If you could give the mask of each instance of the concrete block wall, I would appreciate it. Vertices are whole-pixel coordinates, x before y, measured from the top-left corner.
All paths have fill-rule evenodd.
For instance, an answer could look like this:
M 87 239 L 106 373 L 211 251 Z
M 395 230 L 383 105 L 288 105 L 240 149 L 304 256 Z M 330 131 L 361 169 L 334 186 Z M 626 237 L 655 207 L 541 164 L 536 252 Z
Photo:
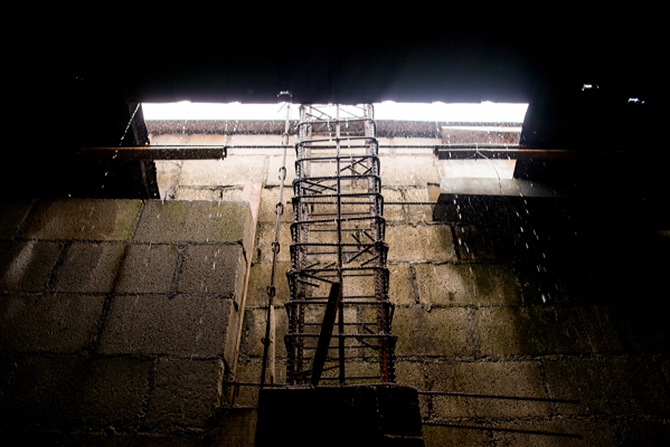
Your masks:
M 215 438 L 225 424 L 225 409 L 229 406 L 223 383 L 234 368 L 255 229 L 255 214 L 249 201 L 194 201 L 55 199 L 3 203 L 0 228 L 0 431 L 23 433 L 22 444 L 28 439 L 42 440 L 49 445 L 96 445 L 152 442 L 159 445 L 198 444 Z
M 575 207 L 560 201 L 513 199 L 489 199 L 451 196 L 445 214 L 436 221 L 431 205 L 386 205 L 385 210 L 391 274 L 391 297 L 396 306 L 393 330 L 398 337 L 397 362 L 398 383 L 426 391 L 445 391 L 491 395 L 576 400 L 580 403 L 426 395 L 421 398 L 422 417 L 456 425 L 492 427 L 486 430 L 452 427 L 423 426 L 426 446 L 608 446 L 657 445 L 669 432 L 670 337 L 661 307 L 668 295 L 664 280 L 669 270 L 670 234 L 667 228 L 647 228 L 633 218 L 624 218 L 619 207 L 604 211 L 597 202 Z M 172 179 L 175 198 L 224 200 L 238 197 L 250 176 L 263 185 L 256 238 L 253 250 L 237 381 L 259 382 L 267 298 L 278 193 L 277 171 L 281 157 L 280 151 L 238 151 L 215 163 L 185 161 L 180 165 L 179 179 Z M 447 171 L 429 151 L 397 148 L 381 152 L 382 178 L 386 202 L 411 202 L 436 200 L 440 181 Z M 287 326 L 282 306 L 289 296 L 284 274 L 289 266 L 291 207 L 287 206 L 281 222 L 277 306 L 277 382 L 284 381 L 282 337 Z M 253 409 L 259 396 L 256 387 L 240 387 L 235 400 L 236 407 Z M 507 429 L 581 434 L 579 439 L 515 432 Z M 383 139 L 382 144 L 435 144 L 439 140 Z M 285 202 L 291 199 L 292 154 L 289 150 Z M 255 136 L 219 136 L 232 145 L 250 142 Z M 223 143 L 210 135 L 201 143 Z M 263 140 L 268 144 L 279 144 L 279 136 Z M 196 136 L 172 136 L 195 140 Z

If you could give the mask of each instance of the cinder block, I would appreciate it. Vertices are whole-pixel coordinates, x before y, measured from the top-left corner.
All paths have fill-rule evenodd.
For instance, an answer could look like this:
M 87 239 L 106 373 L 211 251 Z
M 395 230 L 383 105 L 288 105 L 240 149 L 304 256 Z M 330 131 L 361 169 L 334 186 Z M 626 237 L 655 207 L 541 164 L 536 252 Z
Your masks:
M 267 315 L 267 308 L 246 308 L 244 315 L 243 338 L 240 350 L 242 356 L 250 358 L 262 358 L 263 352 L 263 346 L 262 339 L 265 338 Z M 275 338 L 275 350 L 277 358 L 286 357 L 286 350 L 284 341 L 284 337 L 287 333 L 288 323 L 287 315 L 282 307 L 276 307 L 274 313 L 276 321 L 275 324 L 276 329 Z
M 567 306 L 538 305 L 527 307 L 529 337 L 533 344 L 535 352 L 540 354 L 563 353 L 589 353 L 598 351 L 615 352 L 619 350 L 620 344 L 612 323 L 607 317 L 607 308 L 603 306 Z
M 257 227 L 256 242 L 254 249 L 254 262 L 263 263 L 268 263 L 272 262 L 273 256 L 273 243 L 275 240 L 275 224 L 267 222 L 260 222 Z M 280 250 L 277 257 L 278 261 L 287 262 L 291 262 L 290 248 L 292 241 L 290 227 L 290 223 L 283 221 L 280 225 L 280 231 L 279 236 Z
M 94 337 L 97 325 L 102 313 L 105 298 L 101 296 L 71 295 L 58 295 L 16 295 L 0 296 L 0 321 L 3 329 L 0 333 L 0 351 L 42 351 L 63 353 L 76 352 L 88 346 Z
M 141 200 L 119 199 L 114 200 L 104 199 L 54 199 L 40 201 L 36 203 L 21 233 L 21 237 L 39 239 L 65 239 L 111 241 L 125 240 L 129 238 L 142 204 Z
M 147 412 L 144 422 L 147 426 L 153 429 L 164 429 L 180 427 L 205 427 L 221 405 L 224 365 L 221 360 L 201 360 L 159 359 L 154 375 L 153 389 L 150 396 Z
M 62 246 L 56 243 L 32 241 L 18 242 L 0 241 L 0 290 L 19 291 L 39 291 L 44 290 L 60 254 Z
M 664 445 L 664 443 L 655 444 L 658 438 L 647 438 L 655 440 L 648 443 L 631 443 L 621 442 L 621 425 L 617 427 L 615 421 L 604 418 L 567 418 L 546 417 L 534 419 L 512 419 L 495 425 L 503 428 L 520 431 L 518 432 L 498 430 L 492 432 L 492 439 L 495 445 L 526 447 L 549 446 L 574 447 L 582 447 L 586 445 L 594 447 L 608 447 L 616 445 Z M 521 431 L 531 431 L 558 433 L 569 435 L 578 435 L 582 438 L 562 436 L 540 435 L 530 435 Z M 647 436 L 651 433 L 647 431 Z
M 269 156 L 268 160 L 267 176 L 265 180 L 265 185 L 276 186 L 280 184 L 279 172 L 280 168 L 284 162 L 282 150 L 278 150 L 277 155 Z M 290 188 L 294 179 L 296 178 L 295 171 L 295 152 L 292 147 L 289 147 L 287 153 L 285 164 L 286 170 L 284 185 Z
M 423 430 L 423 437 L 426 446 L 455 447 L 461 447 L 465 446 L 472 447 L 491 447 L 488 431 L 482 430 L 466 429 L 455 427 L 451 427 L 424 425 Z
M 177 247 L 173 245 L 149 244 L 133 244 L 127 246 L 125 256 L 120 270 L 115 289 L 116 293 L 167 293 L 171 291 L 177 263 Z
M 418 188 L 405 188 L 403 191 L 403 199 L 408 202 L 414 202 L 411 204 L 406 204 L 405 207 L 407 215 L 407 220 L 410 222 L 429 222 L 433 221 L 433 210 L 434 206 L 425 204 L 419 205 L 418 202 L 427 202 L 435 199 L 431 199 L 428 187 L 420 187 Z
M 258 220 L 261 222 L 275 223 L 277 214 L 277 205 L 279 201 L 279 186 L 270 188 L 264 187 L 261 193 L 261 200 Z M 292 187 L 284 187 L 282 194 L 283 211 L 281 217 L 281 222 L 292 222 L 293 220 L 294 211 L 291 202 L 293 195 Z
M 242 248 L 238 245 L 191 245 L 186 248 L 184 259 L 179 278 L 177 289 L 179 293 L 197 293 L 214 294 L 239 301 L 244 283 L 246 268 L 246 262 L 244 258 Z
M 564 414 L 638 414 L 655 415 L 666 414 L 670 408 L 670 398 L 660 369 L 653 360 L 641 358 L 637 356 L 616 356 L 610 357 L 582 358 L 578 357 L 558 359 L 543 359 L 542 363 L 550 396 L 554 398 L 579 400 L 580 404 L 560 404 L 559 411 Z
M 422 156 L 414 154 L 409 156 L 383 157 L 380 163 L 381 167 L 382 182 L 386 185 L 401 185 L 424 186 L 429 183 L 439 183 L 440 179 L 435 157 L 431 154 Z
M 399 307 L 395 309 L 392 332 L 398 337 L 396 353 L 399 356 L 473 356 L 476 350 L 470 335 L 468 309 L 460 307 L 438 308 L 424 308 L 417 306 Z
M 383 188 L 382 192 L 384 199 L 383 215 L 387 222 L 401 222 L 407 219 L 405 206 L 401 204 L 392 204 L 389 202 L 402 202 L 405 200 L 401 189 L 397 187 L 392 188 Z
M 168 354 L 187 356 L 218 356 L 224 354 L 229 333 L 230 320 L 233 316 L 231 300 L 214 297 L 203 297 L 179 295 L 173 298 L 142 295 L 144 296 L 117 296 L 113 298 L 107 317 L 107 321 L 100 338 L 99 349 L 102 354 L 141 354 L 145 355 Z
M 58 268 L 53 286 L 53 291 L 64 292 L 95 292 L 104 293 L 112 291 L 119 266 L 125 249 L 124 244 L 118 243 L 74 242 L 67 250 L 62 265 Z
M 151 362 L 130 358 L 87 358 L 76 356 L 50 356 L 40 357 L 30 356 L 17 359 L 15 373 L 12 377 L 12 386 L 8 387 L 0 402 L 0 412 L 3 416 L 3 422 L 8 427 L 46 430 L 66 427 L 98 430 L 112 426 L 121 430 L 137 426 L 148 385 L 148 379 Z
M 209 201 L 169 201 L 151 200 L 146 203 L 135 234 L 135 242 L 181 242 L 236 243 L 243 244 L 246 253 L 250 253 L 253 242 L 252 238 L 253 226 L 249 202 L 239 201 L 213 202 Z
M 30 209 L 32 204 L 32 200 L 26 199 L 3 199 L 0 203 L 0 239 L 9 239 L 14 237 L 20 226 Z
M 243 184 L 250 179 L 265 179 L 267 171 L 267 157 L 262 155 L 253 155 L 235 156 L 231 154 L 226 158 L 222 160 L 186 160 L 183 162 L 180 179 L 180 184 L 190 186 L 199 186 L 228 185 Z
M 388 257 L 389 261 L 429 262 L 434 261 L 444 262 L 455 261 L 456 257 L 451 229 L 448 225 L 437 224 L 439 225 L 387 225 L 386 230 L 386 241 L 389 246 Z
M 268 300 L 268 294 L 267 289 L 270 285 L 271 279 L 272 263 L 254 263 L 251 267 L 247 295 L 246 306 L 267 306 Z M 274 300 L 275 305 L 282 305 L 288 301 L 290 297 L 290 292 L 286 273 L 291 267 L 290 262 L 278 262 L 275 275 L 275 284 L 276 292 Z
M 476 335 L 481 351 L 481 355 L 488 356 L 502 356 L 528 354 L 536 354 L 535 346 L 531 337 L 532 332 L 529 326 L 529 318 L 525 308 L 517 306 L 506 306 L 504 307 L 483 307 L 475 310 Z
M 459 254 L 459 258 L 464 261 L 501 261 L 510 259 L 511 255 L 511 244 L 510 240 L 500 233 L 497 229 L 488 227 L 472 225 L 456 225 L 454 229 L 455 244 Z
M 399 360 L 395 362 L 396 380 L 399 385 L 412 387 L 419 390 L 426 390 L 425 371 L 425 366 L 423 361 L 409 360 Z
M 387 265 L 390 277 L 389 280 L 389 298 L 391 302 L 397 305 L 407 305 L 416 304 L 416 300 L 414 286 L 410 264 L 406 263 L 392 263 Z
M 237 387 L 231 386 L 223 387 L 228 399 L 232 397 L 233 405 L 239 407 L 257 407 L 258 401 L 259 387 L 252 385 L 241 385 Z M 261 359 L 256 359 L 242 360 L 237 363 L 237 369 L 235 373 L 235 380 L 240 382 L 259 383 L 261 374 Z M 285 380 L 285 366 L 282 364 L 276 364 L 276 370 L 277 376 L 276 383 L 283 383 Z
M 261 358 L 246 358 L 238 362 L 235 377 L 235 381 L 248 383 L 237 386 L 224 386 L 224 391 L 227 400 L 232 397 L 232 406 L 241 408 L 250 407 L 257 407 L 258 401 L 259 388 L 257 385 L 260 381 L 261 371 L 262 367 Z M 275 378 L 274 383 L 279 384 L 286 383 L 286 365 L 284 361 L 278 361 L 275 365 Z M 270 383 L 270 365 L 268 362 L 266 374 L 266 383 Z
M 92 422 L 100 427 L 107 427 L 111 424 L 118 424 L 119 428 L 136 426 L 138 419 L 142 417 L 144 399 L 149 385 L 149 379 L 151 364 L 149 360 L 127 357 L 109 358 L 97 357 L 92 361 L 92 365 L 83 383 L 74 385 L 82 387 L 82 394 L 80 398 L 75 395 L 75 411 L 80 420 Z
M 433 413 L 432 417 L 439 419 L 468 417 L 512 418 L 551 415 L 551 403 L 525 400 L 499 399 L 484 396 L 529 397 L 534 398 L 547 398 L 539 361 L 481 361 L 479 362 L 462 362 L 427 364 L 427 379 L 430 391 L 441 391 L 477 394 L 483 397 L 455 396 L 431 396 Z
M 505 265 L 468 264 L 418 264 L 414 265 L 421 304 L 433 305 L 474 304 L 484 305 L 499 304 L 519 304 L 519 297 L 517 291 L 516 280 L 511 268 Z
M 175 200 L 186 201 L 220 201 L 222 198 L 221 191 L 214 187 L 208 188 L 197 187 L 179 186 L 176 190 L 174 198 Z

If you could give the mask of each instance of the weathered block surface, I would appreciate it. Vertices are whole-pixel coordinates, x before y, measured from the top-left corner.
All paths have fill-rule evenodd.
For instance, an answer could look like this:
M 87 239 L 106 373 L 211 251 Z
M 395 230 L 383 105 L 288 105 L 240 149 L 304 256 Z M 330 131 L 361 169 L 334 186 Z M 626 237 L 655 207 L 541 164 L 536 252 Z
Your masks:
M 446 263 L 448 264 L 418 264 L 414 266 L 419 290 L 419 297 L 422 304 L 432 305 L 501 304 L 514 304 L 519 302 L 515 277 L 509 268 L 503 265 L 482 265 L 478 264 L 470 265 Z
M 398 336 L 398 341 L 396 353 L 400 356 L 472 356 L 475 352 L 470 329 L 470 313 L 468 309 L 459 307 L 439 308 L 424 308 L 416 306 L 398 308 L 395 313 L 394 322 L 394 334 Z
M 39 438 L 46 443 L 64 439 L 71 443 L 131 442 L 205 442 L 205 433 L 225 422 L 215 417 L 228 403 L 223 397 L 223 381 L 235 363 L 245 295 L 248 265 L 253 245 L 254 224 L 249 202 L 178 202 L 74 199 L 70 200 L 37 200 L 5 209 L 17 215 L 3 217 L 0 244 L 0 412 L 3 430 L 47 430 L 59 436 Z M 176 430 L 194 434 L 181 437 L 168 434 Z
M 242 247 L 238 245 L 191 245 L 185 249 L 184 258 L 177 287 L 178 293 L 190 293 L 213 294 L 224 297 L 235 299 L 237 293 L 242 289 L 245 278 L 246 264 Z
M 141 201 L 131 200 L 77 199 L 78 200 L 58 199 L 37 202 L 21 234 L 23 238 L 47 239 L 121 241 L 128 239 L 132 231 L 141 205 Z
M 152 355 L 161 354 L 211 356 L 223 355 L 232 305 L 230 300 L 213 297 L 203 297 L 179 295 L 172 298 L 165 296 L 129 296 L 113 297 L 106 324 L 100 338 L 100 352 L 110 354 L 118 354 L 122 353 Z
M 40 291 L 45 289 L 61 252 L 61 244 L 53 242 L 45 242 L 30 240 L 25 242 L 11 241 L 0 241 L 0 290 Z
M 116 283 L 115 292 L 120 293 L 151 293 L 166 294 L 172 291 L 176 268 L 179 256 L 179 250 L 177 246 L 169 244 L 150 244 L 131 244 L 126 246 L 125 255 L 123 259 Z
M 15 295 L 0 296 L 0 321 L 3 329 L 0 333 L 0 351 L 38 351 L 58 353 L 75 353 L 85 348 L 92 342 L 96 332 L 97 323 L 102 315 L 105 297 L 92 295 L 31 295 L 27 296 Z
M 73 242 L 67 250 L 62 264 L 57 271 L 53 289 L 59 292 L 90 292 L 107 293 L 113 290 L 115 281 L 122 259 L 125 247 L 120 243 L 105 243 Z
M 222 361 L 216 360 L 193 361 L 176 359 L 160 359 L 157 364 L 154 379 L 154 389 L 148 407 L 145 422 L 148 426 L 157 428 L 186 427 L 206 427 L 208 421 L 221 405 L 222 389 L 221 385 L 224 375 L 224 366 Z
M 407 261 L 411 262 L 426 261 L 446 262 L 456 260 L 456 255 L 454 249 L 451 226 L 443 225 L 388 225 L 386 229 L 386 241 L 389 246 L 388 261 Z
M 251 252 L 252 243 L 250 236 L 253 232 L 251 214 L 248 203 L 243 201 L 231 202 L 191 201 L 148 201 L 144 208 L 133 239 L 138 242 L 204 242 L 237 243 L 243 245 L 247 253 Z
M 87 358 L 80 356 L 25 356 L 15 362 L 9 376 L 10 380 L 3 390 L 3 398 L 0 402 L 0 410 L 3 416 L 3 428 L 53 430 L 58 430 L 64 427 L 79 426 L 101 429 L 110 425 L 120 427 L 136 425 L 142 410 L 144 398 L 148 389 L 148 376 L 151 366 L 151 361 L 128 358 Z

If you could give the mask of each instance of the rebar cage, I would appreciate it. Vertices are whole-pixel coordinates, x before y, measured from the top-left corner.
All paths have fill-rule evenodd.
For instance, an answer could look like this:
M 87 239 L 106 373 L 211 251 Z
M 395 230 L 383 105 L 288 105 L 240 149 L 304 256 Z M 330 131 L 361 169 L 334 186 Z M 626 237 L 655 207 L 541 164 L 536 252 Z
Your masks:
M 294 221 L 291 227 L 291 270 L 287 273 L 291 296 L 286 305 L 289 325 L 286 337 L 287 355 L 287 384 L 300 384 L 330 381 L 341 384 L 395 382 L 394 358 L 395 338 L 391 332 L 393 308 L 388 296 L 389 272 L 386 264 L 388 247 L 384 240 L 385 226 L 378 151 L 372 105 L 301 105 L 298 132 L 299 140 L 295 147 L 296 152 L 293 206 Z

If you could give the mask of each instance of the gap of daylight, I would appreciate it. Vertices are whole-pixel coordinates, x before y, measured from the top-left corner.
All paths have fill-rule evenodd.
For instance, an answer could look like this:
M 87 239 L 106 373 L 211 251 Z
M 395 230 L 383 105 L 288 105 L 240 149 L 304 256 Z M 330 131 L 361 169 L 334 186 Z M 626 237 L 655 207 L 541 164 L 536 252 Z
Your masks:
M 398 103 L 389 101 L 374 104 L 375 119 L 380 120 L 453 122 L 486 123 L 523 123 L 528 105 L 521 103 L 495 103 L 486 101 L 479 103 L 445 103 L 441 102 L 425 103 Z M 232 103 L 194 103 L 186 101 L 171 103 L 143 103 L 142 106 L 145 120 L 282 120 L 286 118 L 286 111 L 283 104 L 243 104 L 238 102 Z M 298 107 L 292 107 L 290 119 L 298 119 Z

